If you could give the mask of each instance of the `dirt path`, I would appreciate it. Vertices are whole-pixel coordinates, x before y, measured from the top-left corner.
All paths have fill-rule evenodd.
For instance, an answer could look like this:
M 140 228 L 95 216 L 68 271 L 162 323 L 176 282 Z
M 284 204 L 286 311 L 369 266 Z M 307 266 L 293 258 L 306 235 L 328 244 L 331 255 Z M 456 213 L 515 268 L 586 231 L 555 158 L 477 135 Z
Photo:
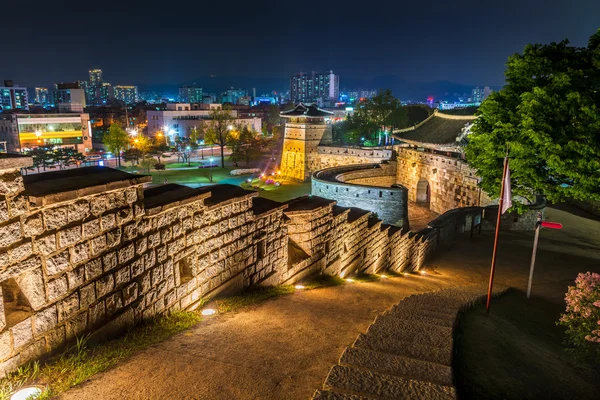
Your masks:
M 84 384 L 65 393 L 63 399 L 308 399 L 322 383 L 331 366 L 337 362 L 343 349 L 352 343 L 359 333 L 364 332 L 377 315 L 410 294 L 431 291 L 439 288 L 487 281 L 492 235 L 488 233 L 471 241 L 467 236 L 458 241 L 450 251 L 443 254 L 431 264 L 441 275 L 409 276 L 368 283 L 358 283 L 297 293 L 272 300 L 242 311 L 213 318 L 163 343 L 151 347 L 111 370 L 96 376 Z M 551 209 L 547 218 L 560 221 L 566 226 L 563 231 L 542 231 L 534 292 L 558 303 L 563 299 L 566 288 L 580 271 L 600 270 L 600 222 Z M 498 264 L 497 282 L 521 288 L 526 287 L 532 234 L 503 233 Z

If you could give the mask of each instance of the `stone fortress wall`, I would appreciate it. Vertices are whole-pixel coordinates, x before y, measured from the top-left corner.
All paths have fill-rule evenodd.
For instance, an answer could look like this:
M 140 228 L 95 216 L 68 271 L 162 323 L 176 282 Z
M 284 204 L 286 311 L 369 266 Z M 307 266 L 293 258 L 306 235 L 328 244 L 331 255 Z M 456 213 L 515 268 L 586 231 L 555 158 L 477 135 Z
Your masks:
M 271 202 L 233 185 L 219 185 L 198 189 L 172 184 L 143 190 L 146 178 L 106 168 L 84 168 L 33 175 L 24 180 L 18 169 L 31 165 L 31 159 L 26 157 L 11 158 L 1 157 L 0 162 L 0 309 L 0 375 L 62 347 L 84 333 L 92 333 L 99 338 L 114 334 L 155 315 L 179 309 L 194 309 L 205 298 L 253 286 L 295 282 L 310 275 L 322 273 L 343 276 L 364 272 L 373 273 L 387 269 L 397 272 L 419 270 L 428 256 L 456 233 L 469 228 L 474 214 L 481 213 L 481 209 L 474 208 L 439 223 L 436 227 L 417 233 L 386 224 L 365 210 L 341 207 L 334 201 L 315 196 L 305 196 L 286 203 Z
M 364 164 L 335 167 L 324 169 L 313 174 L 311 181 L 311 194 L 336 200 L 338 205 L 346 207 L 355 207 L 373 211 L 385 223 L 408 228 L 408 196 L 407 189 L 400 185 L 395 185 L 396 179 L 396 162 L 387 162 L 380 164 Z
M 408 187 L 409 200 L 416 202 L 428 202 L 430 209 L 438 213 L 443 213 L 455 208 L 488 205 L 490 201 L 486 194 L 477 186 L 478 180 L 476 173 L 465 161 L 458 159 L 399 146 L 394 146 L 397 153 L 398 166 L 396 182 Z M 428 189 L 428 199 L 419 198 L 419 193 Z

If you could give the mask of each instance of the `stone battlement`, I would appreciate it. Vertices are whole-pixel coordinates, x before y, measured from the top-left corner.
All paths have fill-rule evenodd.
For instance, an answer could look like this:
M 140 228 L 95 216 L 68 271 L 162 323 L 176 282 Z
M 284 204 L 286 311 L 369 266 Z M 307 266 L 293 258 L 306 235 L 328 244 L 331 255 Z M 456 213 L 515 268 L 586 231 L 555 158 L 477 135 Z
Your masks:
M 0 158 L 0 331 L 0 374 L 5 374 L 20 365 L 58 349 L 85 333 L 92 333 L 98 338 L 109 336 L 156 315 L 178 309 L 195 309 L 203 298 L 238 291 L 245 287 L 295 282 L 309 275 L 320 273 L 345 276 L 360 272 L 374 273 L 386 269 L 397 271 L 418 270 L 437 246 L 437 239 L 446 228 L 436 228 L 416 234 L 384 223 L 365 210 L 337 206 L 335 201 L 308 195 L 283 204 L 260 198 L 256 194 L 232 185 L 218 185 L 196 189 L 172 184 L 146 189 L 142 186 L 149 178 L 104 168 L 82 168 L 21 177 L 19 168 L 30 165 L 31 159 Z M 460 218 L 453 221 L 451 231 L 456 232 L 469 224 Z

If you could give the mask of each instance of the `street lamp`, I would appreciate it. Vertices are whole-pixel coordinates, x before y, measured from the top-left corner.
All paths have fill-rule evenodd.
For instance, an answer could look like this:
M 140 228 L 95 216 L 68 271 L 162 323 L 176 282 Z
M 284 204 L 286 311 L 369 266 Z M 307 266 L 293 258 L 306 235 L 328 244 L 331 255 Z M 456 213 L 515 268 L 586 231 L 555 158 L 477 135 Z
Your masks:
M 201 159 L 203 159 L 203 151 L 205 143 L 204 140 L 202 140 L 200 141 L 201 149 Z
M 209 179 L 212 184 L 213 181 L 212 167 L 213 163 L 213 158 L 212 156 L 209 160 L 210 164 L 209 165 Z

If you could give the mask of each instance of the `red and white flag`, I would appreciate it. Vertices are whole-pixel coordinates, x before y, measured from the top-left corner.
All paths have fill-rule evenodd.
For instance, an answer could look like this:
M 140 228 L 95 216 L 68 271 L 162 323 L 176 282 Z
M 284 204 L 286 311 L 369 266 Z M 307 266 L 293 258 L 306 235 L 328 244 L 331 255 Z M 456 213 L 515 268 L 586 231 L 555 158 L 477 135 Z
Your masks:
M 501 213 L 504 214 L 508 209 L 512 207 L 512 200 L 511 189 L 510 174 L 509 161 L 510 160 L 506 159 L 506 175 L 502 184 L 504 189 L 503 193 L 502 204 L 502 208 Z

